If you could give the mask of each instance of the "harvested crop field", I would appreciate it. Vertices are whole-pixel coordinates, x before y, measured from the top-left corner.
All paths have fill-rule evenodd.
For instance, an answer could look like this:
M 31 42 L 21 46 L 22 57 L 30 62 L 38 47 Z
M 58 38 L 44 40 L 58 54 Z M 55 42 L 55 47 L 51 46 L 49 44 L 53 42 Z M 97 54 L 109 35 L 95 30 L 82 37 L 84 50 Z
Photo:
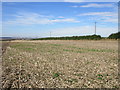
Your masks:
M 3 55 L 3 60 L 2 62 L 3 66 L 2 71 L 3 69 L 2 78 L 2 87 L 5 88 L 25 88 L 23 87 L 30 88 L 118 88 L 118 41 L 116 40 L 100 40 L 96 41 L 90 40 L 92 41 L 86 40 L 57 40 L 27 41 L 18 40 L 14 41 L 11 41 L 7 47 L 6 50 Z

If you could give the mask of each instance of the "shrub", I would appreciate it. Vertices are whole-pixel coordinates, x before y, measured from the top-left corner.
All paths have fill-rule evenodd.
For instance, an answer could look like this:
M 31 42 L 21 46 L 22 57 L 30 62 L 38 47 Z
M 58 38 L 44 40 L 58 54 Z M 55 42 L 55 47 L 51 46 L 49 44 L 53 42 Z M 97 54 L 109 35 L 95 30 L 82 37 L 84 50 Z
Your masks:
M 120 39 L 120 32 L 116 33 L 114 33 L 108 36 L 110 37 L 107 38 L 112 39 Z
M 84 39 L 89 40 L 98 40 L 102 39 L 100 35 L 89 35 L 87 36 L 79 36 L 65 37 L 52 37 L 44 38 L 32 39 L 35 40 L 80 40 Z

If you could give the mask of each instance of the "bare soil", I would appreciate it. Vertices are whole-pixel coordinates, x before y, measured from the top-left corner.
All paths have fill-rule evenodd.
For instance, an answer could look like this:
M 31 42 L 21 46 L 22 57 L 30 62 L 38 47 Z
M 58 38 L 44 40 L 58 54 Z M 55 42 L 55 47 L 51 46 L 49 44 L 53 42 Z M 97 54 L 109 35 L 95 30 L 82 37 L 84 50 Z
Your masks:
M 19 41 L 11 41 L 10 45 L 6 48 L 6 43 L 2 50 L 6 50 L 3 55 L 3 60 L 2 64 L 3 64 L 2 86 L 4 88 L 56 88 L 117 88 L 119 87 L 118 80 L 118 41 L 116 40 L 100 40 L 96 41 L 92 40 L 91 41 L 87 40 L 53 40 L 31 41 L 27 41 L 23 40 Z

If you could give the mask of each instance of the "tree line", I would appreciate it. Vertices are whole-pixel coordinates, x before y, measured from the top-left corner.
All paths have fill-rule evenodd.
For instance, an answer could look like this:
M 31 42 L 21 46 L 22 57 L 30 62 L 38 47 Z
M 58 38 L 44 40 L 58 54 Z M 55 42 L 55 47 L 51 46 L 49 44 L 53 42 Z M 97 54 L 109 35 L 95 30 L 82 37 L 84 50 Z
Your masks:
M 32 39 L 35 40 L 96 40 L 105 39 L 99 35 L 88 35 L 86 36 L 78 36 L 64 37 L 52 37 L 42 38 Z M 116 33 L 114 33 L 108 36 L 107 39 L 120 39 L 120 32 Z
M 108 36 L 110 37 L 107 38 L 112 39 L 120 39 L 120 32 L 116 33 L 114 33 Z

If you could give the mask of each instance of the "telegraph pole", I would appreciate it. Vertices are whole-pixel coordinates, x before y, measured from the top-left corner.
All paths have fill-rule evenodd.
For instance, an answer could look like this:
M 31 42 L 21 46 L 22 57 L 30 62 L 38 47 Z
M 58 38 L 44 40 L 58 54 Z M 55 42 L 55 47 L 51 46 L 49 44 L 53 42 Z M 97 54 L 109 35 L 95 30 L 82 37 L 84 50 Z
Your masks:
M 95 36 L 96 34 L 96 23 L 98 22 L 95 22 Z
M 51 31 L 50 33 L 50 38 L 51 36 Z

